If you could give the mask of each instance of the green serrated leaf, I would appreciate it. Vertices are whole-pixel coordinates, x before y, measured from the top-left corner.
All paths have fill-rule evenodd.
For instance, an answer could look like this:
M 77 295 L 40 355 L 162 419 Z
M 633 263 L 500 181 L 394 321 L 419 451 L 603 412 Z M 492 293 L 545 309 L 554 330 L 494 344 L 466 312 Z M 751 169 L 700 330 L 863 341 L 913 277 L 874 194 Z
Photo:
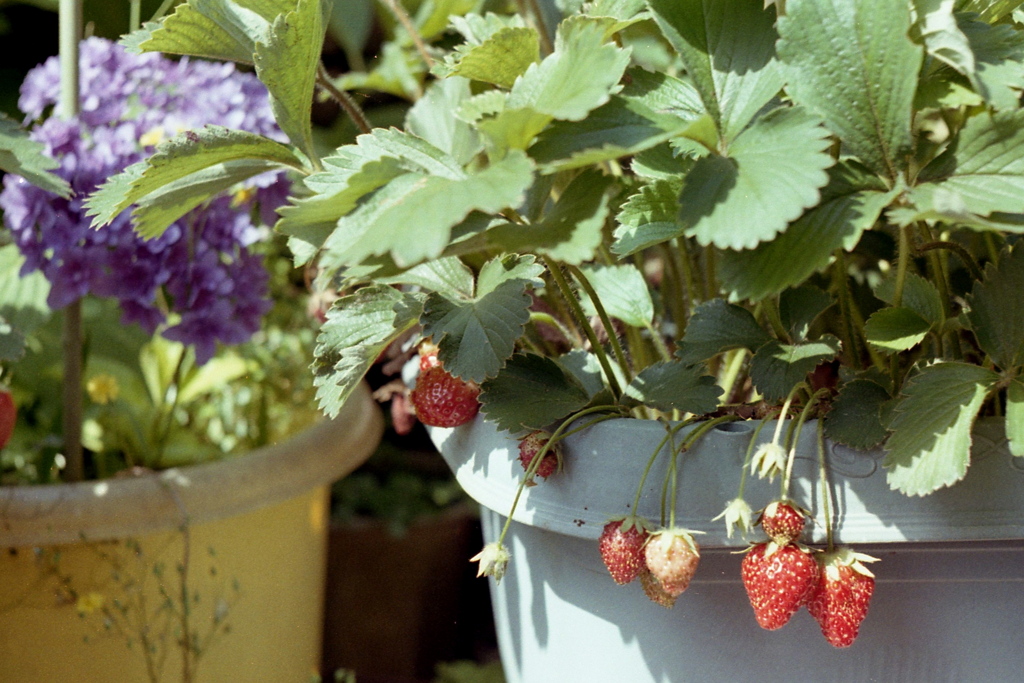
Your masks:
M 152 155 L 110 179 L 86 200 L 87 214 L 93 216 L 92 227 L 99 227 L 108 224 L 124 210 L 173 184 L 179 190 L 187 189 L 190 177 L 207 180 L 210 176 L 196 175 L 213 167 L 226 168 L 225 163 L 244 176 L 246 168 L 251 170 L 249 177 L 273 168 L 302 167 L 302 163 L 287 146 L 257 134 L 215 126 L 207 126 L 197 131 L 185 131 L 160 144 Z
M 450 156 L 461 165 L 469 163 L 483 147 L 479 134 L 466 123 L 452 116 L 452 112 L 471 97 L 469 80 L 453 77 L 433 83 L 424 94 L 410 109 L 406 118 L 406 128 L 410 133 L 423 139 Z
M 543 281 L 540 277 L 544 271 L 544 267 L 538 263 L 533 255 L 506 254 L 490 260 L 481 267 L 477 280 L 475 293 L 478 298 L 487 295 L 506 282 L 519 281 L 526 283 L 535 288 L 543 286 Z
M 448 298 L 455 299 L 462 298 L 469 299 L 473 297 L 475 284 L 473 272 L 457 258 L 447 257 L 426 262 L 395 276 L 374 279 L 384 284 L 407 284 L 417 286 L 429 292 L 436 292 Z
M 536 159 L 546 173 L 581 167 L 638 153 L 667 141 L 687 129 L 689 123 L 675 114 L 655 112 L 640 101 L 614 95 L 607 103 L 591 112 L 583 121 L 556 122 L 541 133 L 530 149 L 531 156 Z
M 955 362 L 945 362 L 926 367 L 908 381 L 894 413 L 890 427 L 892 433 L 886 445 L 887 453 L 883 465 L 889 469 L 887 479 L 890 487 L 909 495 L 923 496 L 945 486 L 951 485 L 963 478 L 970 461 L 971 427 L 988 393 L 999 379 L 997 374 L 982 367 Z
M 766 8 L 762 0 L 651 0 L 649 4 L 655 19 L 666 38 L 679 55 L 722 139 L 729 141 L 736 137 L 765 105 L 777 95 L 783 84 L 783 75 L 775 56 L 775 11 Z
M 529 225 L 507 224 L 493 228 L 486 233 L 487 242 L 507 251 L 533 251 L 561 262 L 576 265 L 592 259 L 597 249 L 602 244 L 602 231 L 609 212 L 608 190 L 613 179 L 594 170 L 588 170 L 576 177 L 564 191 L 555 205 L 545 213 L 540 221 Z
M 479 383 L 485 379 L 496 376 L 514 350 L 516 341 L 522 335 L 529 318 L 529 310 L 532 300 L 526 291 L 526 282 L 518 278 L 501 283 L 477 299 L 453 301 L 435 293 L 428 296 L 423 313 L 423 334 L 432 338 L 439 348 L 438 357 L 452 375 Z
M 717 386 L 713 377 L 705 374 L 697 367 L 680 362 L 660 362 L 643 369 L 624 390 L 624 397 L 646 406 L 666 412 L 674 410 L 699 415 L 713 411 L 718 405 L 718 400 L 722 392 L 721 387 Z
M 916 16 L 912 33 L 925 47 L 929 55 L 945 63 L 970 80 L 973 86 L 977 89 L 978 82 L 976 77 L 974 53 L 966 36 L 959 28 L 954 12 L 955 0 L 911 0 Z
M 256 43 L 266 40 L 273 16 L 265 16 L 251 7 L 249 2 L 226 0 L 190 0 L 175 7 L 175 12 L 159 22 L 148 22 L 141 28 L 122 39 L 122 43 L 127 49 L 137 52 L 160 52 L 252 64 Z
M 588 266 L 580 269 L 596 292 L 608 315 L 634 327 L 645 328 L 651 327 L 654 315 L 654 306 L 649 287 L 642 273 L 636 267 L 629 265 L 615 265 L 611 266 Z M 581 292 L 581 303 L 588 315 L 592 316 L 597 314 L 593 303 L 585 292 Z
M 670 144 L 661 144 L 643 151 L 632 158 L 631 169 L 638 177 L 648 180 L 664 180 L 681 179 L 692 167 L 693 159 L 684 155 L 677 155 Z
M 983 21 L 993 23 L 1009 15 L 1022 4 L 1022 0 L 962 0 L 956 4 L 958 11 L 964 13 L 978 13 Z
M 908 273 L 905 278 L 901 302 L 901 306 L 908 308 L 932 325 L 938 325 L 944 317 L 941 295 L 933 282 L 915 273 Z M 890 277 L 880 282 L 875 288 L 873 293 L 878 298 L 891 306 L 895 305 L 895 277 Z
M 975 62 L 975 87 L 988 103 L 997 109 L 1017 109 L 1021 92 L 1024 87 L 1024 37 L 1017 28 L 1007 25 L 992 25 L 969 14 L 957 13 L 957 26 L 968 40 Z
M 339 220 L 336 229 L 325 242 L 322 265 L 329 269 L 358 264 L 368 257 L 389 253 L 401 268 L 441 255 L 450 240 L 452 229 L 473 211 L 493 213 L 520 203 L 533 178 L 533 165 L 522 152 L 512 152 L 503 159 L 476 173 L 457 179 L 419 173 L 408 173 L 394 179 L 364 200 L 359 207 Z
M 380 354 L 390 343 L 416 324 L 421 308 L 418 301 L 394 288 L 383 285 L 373 285 L 359 290 L 354 294 L 339 299 L 328 312 L 326 321 L 321 328 L 314 354 L 313 372 L 320 408 L 330 417 L 336 416 L 348 397 Z
M 794 100 L 820 115 L 828 128 L 838 135 L 849 152 L 881 175 L 894 180 L 905 166 L 912 146 L 912 119 L 913 103 L 924 50 L 909 39 L 910 13 L 907 0 L 854 0 L 824 3 L 817 0 L 789 0 L 786 4 L 786 14 L 779 19 L 779 57 L 787 65 L 788 79 L 787 91 Z
M 565 20 L 559 25 L 554 52 L 539 63 L 532 64 L 512 87 L 507 106 L 512 109 L 529 108 L 560 120 L 581 121 L 592 110 L 606 103 L 614 91 L 630 59 L 630 51 L 605 40 L 604 28 L 601 23 L 582 16 L 574 16 Z
M 583 386 L 592 402 L 598 394 L 607 390 L 600 363 L 595 354 L 582 349 L 576 349 L 556 358 L 558 364 L 569 373 Z
M 986 268 L 984 281 L 976 282 L 969 298 L 970 309 L 967 314 L 980 347 L 1000 368 L 1007 370 L 1024 365 L 1024 311 L 1016 294 L 1024 291 L 1024 247 L 1017 245 L 1012 250 L 1003 252 L 997 264 L 990 263 Z
M 908 350 L 918 345 L 927 335 L 931 328 L 931 324 L 912 309 L 900 306 L 883 308 L 873 313 L 865 323 L 864 329 L 866 340 L 874 347 L 885 352 L 898 352 Z
M 293 11 L 278 16 L 273 23 L 266 41 L 257 42 L 254 57 L 256 73 L 269 92 L 274 115 L 279 127 L 288 137 L 290 141 L 311 159 L 318 158 L 313 143 L 311 115 L 316 78 L 326 28 L 323 7 L 320 0 L 296 0 Z
M 5 360 L 14 360 L 22 355 L 24 348 L 25 335 L 32 333 L 51 317 L 51 310 L 47 303 L 51 285 L 41 271 L 34 271 L 23 276 L 20 271 L 25 261 L 15 244 L 0 246 L 0 317 L 3 321 L 4 329 Z
M 782 323 L 793 340 L 800 341 L 806 341 L 812 322 L 833 303 L 832 298 L 828 293 L 816 286 L 806 284 L 799 287 L 788 289 L 783 292 L 779 299 L 779 312 Z
M 34 185 L 65 198 L 71 197 L 71 188 L 66 180 L 50 172 L 59 166 L 58 162 L 45 154 L 45 146 L 41 143 L 30 140 L 27 133 L 14 121 L 0 113 L 0 171 L 18 175 Z
M 722 252 L 718 273 L 731 299 L 757 301 L 800 283 L 829 264 L 836 250 L 852 250 L 864 232 L 875 224 L 884 208 L 898 195 L 896 191 L 887 191 L 879 178 L 872 173 L 862 174 L 849 162 L 841 162 L 829 170 L 830 182 L 822 192 L 822 201 L 793 222 L 774 240 L 760 244 L 752 250 Z
M 782 108 L 760 118 L 739 134 L 732 143 L 726 156 L 711 155 L 697 160 L 685 179 L 680 198 L 680 219 L 687 227 L 686 233 L 702 244 L 727 249 L 744 249 L 772 239 L 786 228 L 787 224 L 820 201 L 819 189 L 827 183 L 829 178 L 825 170 L 833 164 L 827 134 L 816 119 L 800 108 Z
M 795 386 L 806 379 L 808 374 L 820 363 L 834 359 L 840 351 L 840 344 L 837 338 L 830 335 L 825 335 L 816 341 L 792 345 L 783 344 L 777 340 L 773 340 L 758 348 L 751 362 L 750 375 L 758 391 L 769 401 L 775 402 L 784 399 Z
M 743 307 L 728 303 L 722 299 L 713 299 L 698 306 L 690 318 L 676 355 L 684 364 L 691 365 L 699 363 L 723 352 L 739 348 L 746 348 L 752 352 L 772 339 L 758 324 L 752 313 Z
M 881 385 L 869 380 L 859 379 L 844 383 L 824 419 L 825 436 L 829 439 L 858 449 L 867 450 L 879 446 L 885 439 L 888 433 L 881 416 L 883 405 L 891 399 L 888 393 Z
M 564 370 L 552 359 L 533 354 L 519 354 L 512 356 L 499 374 L 483 383 L 479 397 L 482 413 L 500 429 L 514 434 L 527 430 L 547 428 L 551 424 L 570 415 L 586 406 L 589 401 L 588 393 L 575 377 Z
M 464 15 L 480 5 L 478 0 L 429 0 L 420 4 L 414 23 L 417 30 L 423 39 L 429 41 L 439 36 L 448 28 L 452 17 Z
M 1007 388 L 1005 418 L 1005 428 L 1010 452 L 1015 456 L 1019 457 L 1024 456 L 1024 384 L 1017 378 L 1011 380 Z
M 616 218 L 619 225 L 614 231 L 615 241 L 610 248 L 619 256 L 627 256 L 652 246 L 669 240 L 681 234 L 684 226 L 678 221 L 678 197 L 683 183 L 677 178 L 653 181 L 643 186 L 625 202 Z
M 447 57 L 440 71 L 443 76 L 461 76 L 467 79 L 489 83 L 505 88 L 510 88 L 529 66 L 539 59 L 539 37 L 535 29 L 524 27 L 503 27 L 479 44 L 461 46 Z
M 942 154 L 924 168 L 918 178 L 919 185 L 910 192 L 910 199 L 922 210 L 933 210 L 954 220 L 962 218 L 969 219 L 970 215 L 988 216 L 994 212 L 1024 213 L 1024 110 L 991 114 L 983 112 L 969 119 L 964 125 L 959 135 Z

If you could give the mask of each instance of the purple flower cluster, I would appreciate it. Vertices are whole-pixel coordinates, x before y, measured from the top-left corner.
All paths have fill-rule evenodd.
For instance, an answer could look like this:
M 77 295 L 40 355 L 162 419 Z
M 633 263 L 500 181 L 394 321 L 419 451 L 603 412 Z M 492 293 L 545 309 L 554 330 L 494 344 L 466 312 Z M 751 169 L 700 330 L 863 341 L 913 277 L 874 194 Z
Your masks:
M 157 54 L 133 55 L 108 40 L 89 38 L 82 43 L 80 62 L 81 114 L 73 120 L 45 117 L 59 101 L 59 65 L 56 57 L 30 71 L 21 88 L 20 106 L 34 126 L 30 137 L 44 144 L 61 165 L 56 173 L 70 182 L 75 195 L 67 201 L 33 186 L 17 176 L 6 175 L 0 201 L 6 223 L 26 260 L 22 272 L 41 270 L 52 285 L 48 304 L 59 309 L 88 294 L 118 299 L 126 322 L 135 322 L 151 333 L 169 321 L 163 336 L 195 346 L 199 363 L 212 357 L 217 343 L 237 344 L 250 338 L 271 306 L 267 293 L 267 275 L 261 257 L 250 249 L 263 233 L 253 221 L 257 214 L 268 224 L 289 190 L 283 173 L 263 174 L 233 196 L 218 197 L 184 216 L 158 238 L 146 241 L 132 231 L 127 211 L 101 230 L 91 229 L 83 200 L 109 178 L 145 156 L 161 139 L 209 124 L 249 131 L 284 140 L 273 119 L 267 91 L 254 75 L 237 71 L 233 65 L 186 59 L 174 61 Z

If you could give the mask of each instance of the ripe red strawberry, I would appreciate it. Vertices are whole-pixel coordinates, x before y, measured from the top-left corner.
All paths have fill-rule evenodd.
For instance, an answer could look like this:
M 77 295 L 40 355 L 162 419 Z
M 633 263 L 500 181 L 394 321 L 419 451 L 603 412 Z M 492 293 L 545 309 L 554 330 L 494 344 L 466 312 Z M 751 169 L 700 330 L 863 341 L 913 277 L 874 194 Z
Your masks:
M 742 566 L 742 579 L 759 625 L 766 630 L 774 630 L 783 627 L 806 601 L 817 584 L 819 573 L 819 564 L 808 550 L 796 544 L 789 544 L 782 546 L 771 542 L 755 544 L 743 559 Z
M 537 456 L 547 443 L 550 437 L 549 433 L 542 431 L 534 431 L 519 441 L 519 458 L 524 470 L 528 471 L 533 459 Z M 559 465 L 560 451 L 557 443 L 547 450 L 535 471 L 535 475 L 545 479 L 555 473 Z
M 415 387 L 410 393 L 410 398 L 416 410 L 417 418 L 426 425 L 441 427 L 456 427 L 470 421 L 479 410 L 479 387 L 474 384 L 452 376 L 438 364 L 420 372 Z
M 12 435 L 16 421 L 16 408 L 11 393 L 5 389 L 0 389 L 0 450 L 6 445 Z
M 644 552 L 644 545 L 648 538 L 649 534 L 644 521 L 634 516 L 630 516 L 623 519 L 610 521 L 605 526 L 599 540 L 599 549 L 603 560 L 613 580 L 620 585 L 629 583 L 638 577 L 646 568 Z
M 798 507 L 790 501 L 772 501 L 763 511 L 760 521 L 761 526 L 770 539 L 780 546 L 786 545 L 801 538 L 806 521 L 805 513 Z
M 678 597 L 667 592 L 663 587 L 660 581 L 649 571 L 644 567 L 639 576 L 642 588 L 650 600 L 664 607 L 669 608 L 673 607 Z
M 827 641 L 835 647 L 842 648 L 850 646 L 858 636 L 860 625 L 866 616 L 875 585 L 874 576 L 861 562 L 877 561 L 873 557 L 855 552 L 846 546 L 818 558 L 821 565 L 820 577 L 807 604 L 808 610 L 818 622 Z
M 677 527 L 652 533 L 644 549 L 646 566 L 653 576 L 658 579 L 663 589 L 672 596 L 677 596 L 686 590 L 697 568 L 700 559 L 699 548 L 689 531 Z

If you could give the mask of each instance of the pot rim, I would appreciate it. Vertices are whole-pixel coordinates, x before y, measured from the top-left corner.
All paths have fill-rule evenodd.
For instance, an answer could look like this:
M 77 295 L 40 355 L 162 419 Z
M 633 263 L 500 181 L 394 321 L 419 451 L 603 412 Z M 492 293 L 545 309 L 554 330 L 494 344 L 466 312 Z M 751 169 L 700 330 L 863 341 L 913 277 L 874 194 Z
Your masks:
M 181 529 L 183 525 L 193 525 L 239 515 L 291 499 L 314 488 L 340 479 L 362 464 L 373 453 L 384 431 L 384 419 L 366 384 L 361 382 L 335 419 L 324 420 L 286 440 L 237 457 L 124 478 L 53 485 L 0 487 L 0 547 L 48 546 L 86 541 L 103 541 Z

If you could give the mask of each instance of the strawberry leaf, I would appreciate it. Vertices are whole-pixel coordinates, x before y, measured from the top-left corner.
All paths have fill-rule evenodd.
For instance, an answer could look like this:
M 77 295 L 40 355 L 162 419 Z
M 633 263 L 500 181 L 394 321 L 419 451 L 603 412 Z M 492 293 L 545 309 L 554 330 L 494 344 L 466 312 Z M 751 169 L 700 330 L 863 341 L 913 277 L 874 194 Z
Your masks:
M 864 331 L 867 341 L 876 348 L 885 352 L 898 352 L 908 350 L 918 345 L 926 336 L 931 328 L 931 324 L 912 309 L 900 306 L 883 308 L 873 313 L 865 323 Z
M 940 323 L 943 317 L 943 307 L 941 297 L 935 285 L 930 281 L 914 273 L 908 273 L 904 283 L 901 305 L 913 311 L 932 326 Z M 892 306 L 895 300 L 895 277 L 890 277 L 880 282 L 875 288 L 873 292 L 876 297 Z
M 559 25 L 554 52 L 539 63 L 532 64 L 511 88 L 507 106 L 511 109 L 527 107 L 555 119 L 578 121 L 584 119 L 590 111 L 606 103 L 617 85 L 630 59 L 630 52 L 606 41 L 602 22 L 576 15 L 565 20 Z
M 437 292 L 448 298 L 472 298 L 475 284 L 473 272 L 457 258 L 445 257 L 421 264 L 400 274 L 390 277 L 374 278 L 384 284 L 405 284 L 414 285 L 431 292 Z
M 278 15 L 272 24 L 266 40 L 257 42 L 253 56 L 256 73 L 269 92 L 271 104 L 276 122 L 292 143 L 310 159 L 317 159 L 317 154 L 314 148 L 311 115 L 316 77 L 326 29 L 324 11 L 327 6 L 319 0 L 296 0 L 292 11 Z
M 534 354 L 517 354 L 511 357 L 497 376 L 484 382 L 479 398 L 482 412 L 500 429 L 516 434 L 525 430 L 546 428 L 551 424 L 586 406 L 590 398 L 588 392 L 573 375 L 562 368 L 554 360 Z
M 50 171 L 59 167 L 59 163 L 45 154 L 45 146 L 41 143 L 30 140 L 27 133 L 14 121 L 0 112 L 0 171 L 21 176 L 30 183 L 64 198 L 71 197 L 71 188 L 67 181 Z
M 1007 389 L 1006 408 L 1005 414 L 1006 418 L 1005 429 L 1010 451 L 1015 456 L 1024 456 L 1024 384 L 1017 378 L 1011 380 Z
M 461 104 L 471 97 L 470 82 L 462 78 L 449 78 L 444 80 L 434 82 L 423 95 L 410 109 L 406 118 L 406 129 L 413 135 L 421 138 L 452 157 L 458 164 L 468 164 L 482 148 L 482 143 L 478 134 L 465 122 L 451 115 Z
M 1024 87 L 1024 41 L 1019 32 L 1009 25 L 994 25 L 964 12 L 956 14 L 958 27 L 967 39 L 974 57 L 976 89 L 994 109 L 1016 109 L 1019 105 L 1020 90 Z
M 486 293 L 472 300 L 453 300 L 436 293 L 429 294 L 425 303 L 422 319 L 424 336 L 430 336 L 439 348 L 438 357 L 453 376 L 479 383 L 485 379 L 496 376 L 513 352 L 516 340 L 520 337 L 529 318 L 529 308 L 533 300 L 526 292 L 527 280 L 517 278 L 502 282 Z
M 340 218 L 335 230 L 325 242 L 322 265 L 327 268 L 355 265 L 370 257 L 389 253 L 399 267 L 406 267 L 441 255 L 450 240 L 452 229 L 474 210 L 491 214 L 520 203 L 533 178 L 532 163 L 521 152 L 512 152 L 503 159 L 480 171 L 455 178 L 421 173 L 408 173 L 395 178 L 362 201 L 359 207 Z
M 724 286 L 734 299 L 759 300 L 803 282 L 814 273 L 827 267 L 837 249 L 852 250 L 865 230 L 873 226 L 883 210 L 898 193 L 888 191 L 878 176 L 855 163 L 846 160 L 828 169 L 829 184 L 822 190 L 822 201 L 791 223 L 784 232 L 769 242 L 763 242 L 751 250 L 723 252 L 719 272 Z
M 980 346 L 999 367 L 1006 370 L 1024 365 L 1024 311 L 1016 297 L 1007 293 L 1024 292 L 1024 247 L 1016 246 L 1010 251 L 1004 251 L 996 265 L 991 263 L 986 267 L 984 280 L 976 283 L 969 297 L 970 309 L 967 315 Z
M 827 168 L 834 162 L 827 150 L 830 144 L 826 131 L 816 119 L 800 108 L 781 108 L 756 120 L 739 134 L 729 147 L 727 156 L 710 155 L 697 160 L 685 179 L 680 198 L 680 220 L 687 226 L 686 235 L 695 237 L 699 243 L 726 249 L 744 249 L 772 239 L 808 208 L 820 201 L 819 189 L 828 182 Z
M 867 450 L 879 446 L 884 440 L 888 433 L 882 419 L 882 407 L 890 398 L 889 393 L 880 385 L 867 379 L 858 379 L 843 384 L 824 419 L 825 436 L 829 439 L 859 449 Z
M 789 0 L 784 17 L 779 18 L 778 56 L 788 67 L 787 92 L 796 103 L 804 105 L 824 119 L 825 125 L 841 139 L 846 150 L 881 175 L 894 180 L 911 156 L 913 103 L 924 50 L 909 39 L 910 11 L 906 0 L 854 0 L 822 3 L 817 0 Z
M 641 271 L 630 265 L 613 265 L 615 266 L 585 267 L 581 270 L 596 292 L 608 315 L 634 327 L 646 328 L 652 325 L 654 314 L 654 306 L 648 285 Z M 581 303 L 589 316 L 597 315 L 593 302 L 585 292 L 581 290 Z
M 908 381 L 903 390 L 903 396 L 896 406 L 890 427 L 892 433 L 886 445 L 887 453 L 883 465 L 889 469 L 887 479 L 890 487 L 909 495 L 926 495 L 942 487 L 952 485 L 965 476 L 970 459 L 971 427 L 987 395 L 1000 378 L 997 374 L 982 367 L 956 362 L 945 362 L 926 367 Z
M 806 341 L 813 321 L 832 304 L 832 297 L 823 290 L 813 285 L 806 284 L 799 287 L 788 289 L 779 296 L 779 311 L 781 322 L 788 332 L 791 338 L 797 341 Z
M 775 12 L 766 10 L 761 0 L 652 0 L 649 4 L 655 19 L 666 38 L 679 55 L 721 137 L 727 141 L 737 136 L 766 103 L 777 95 L 783 84 L 783 77 L 775 56 Z
M 676 178 L 663 180 L 657 180 L 641 187 L 639 192 L 633 195 L 625 202 L 616 218 L 619 224 L 614 233 L 616 239 L 611 248 L 613 252 L 621 256 L 626 256 L 671 239 L 681 234 L 684 228 L 678 219 L 678 196 L 681 189 L 681 182 Z
M 533 28 L 511 26 L 507 26 L 499 29 L 481 42 L 475 44 L 468 42 L 460 46 L 446 57 L 444 63 L 435 68 L 437 74 L 445 77 L 460 76 L 472 80 L 489 83 L 505 88 L 511 87 L 530 65 L 536 62 L 539 56 L 539 36 Z
M 746 348 L 752 352 L 771 340 L 770 336 L 762 329 L 750 311 L 740 306 L 728 303 L 722 299 L 714 299 L 698 306 L 690 318 L 676 355 L 684 364 L 691 365 L 699 363 L 731 349 Z
M 208 196 L 202 182 L 212 173 L 242 180 L 268 170 L 288 168 L 302 168 L 302 163 L 286 145 L 257 134 L 214 126 L 207 126 L 197 131 L 185 131 L 160 144 L 151 156 L 129 167 L 106 182 L 85 201 L 94 228 L 108 224 L 124 210 L 136 203 L 144 205 L 157 203 L 157 196 L 173 187 L 188 195 L 189 185 L 195 186 L 195 195 L 205 200 Z M 172 223 L 172 219 L 165 224 L 146 221 L 147 229 L 138 231 L 146 238 L 159 236 Z M 187 208 L 174 218 L 186 213 Z
M 840 344 L 838 339 L 830 335 L 826 335 L 815 341 L 792 345 L 784 344 L 776 340 L 772 340 L 757 349 L 751 362 L 750 375 L 758 391 L 768 400 L 773 402 L 783 400 L 799 382 L 804 381 L 809 373 L 820 363 L 834 359 L 840 351 Z
M 270 24 L 277 16 L 295 8 L 295 0 L 236 0 L 232 2 L 217 2 L 210 0 L 189 0 L 178 5 L 173 13 L 160 22 L 148 22 L 141 28 L 125 36 L 121 42 L 131 52 L 160 52 L 252 64 L 255 44 L 266 40 L 270 30 Z
M 327 313 L 327 319 L 321 328 L 314 354 L 313 371 L 318 403 L 323 411 L 331 417 L 336 416 L 350 394 L 384 349 L 393 341 L 416 324 L 422 307 L 418 300 L 389 286 L 375 285 L 358 290 L 355 294 L 338 299 Z
M 592 259 L 597 249 L 602 244 L 603 229 L 609 210 L 608 188 L 612 185 L 612 178 L 592 169 L 578 175 L 561 194 L 554 206 L 549 209 L 540 221 L 528 225 L 506 224 L 493 228 L 486 233 L 486 239 L 492 245 L 508 251 L 530 250 L 565 263 L 576 265 Z
M 678 410 L 683 413 L 702 414 L 712 411 L 717 407 L 722 390 L 715 382 L 714 377 L 704 374 L 697 367 L 678 362 L 660 362 L 649 366 L 642 370 L 624 390 L 625 398 L 661 411 Z
M 924 168 L 918 178 L 920 184 L 911 191 L 910 198 L 918 210 L 932 217 L 943 217 L 952 222 L 971 221 L 972 217 L 988 217 L 994 213 L 1024 213 L 1024 111 L 1015 111 L 995 114 L 982 113 L 968 119 L 954 143 Z M 1000 224 L 1006 230 L 1014 229 L 1010 225 Z M 1014 232 L 1021 232 L 1018 225 Z

